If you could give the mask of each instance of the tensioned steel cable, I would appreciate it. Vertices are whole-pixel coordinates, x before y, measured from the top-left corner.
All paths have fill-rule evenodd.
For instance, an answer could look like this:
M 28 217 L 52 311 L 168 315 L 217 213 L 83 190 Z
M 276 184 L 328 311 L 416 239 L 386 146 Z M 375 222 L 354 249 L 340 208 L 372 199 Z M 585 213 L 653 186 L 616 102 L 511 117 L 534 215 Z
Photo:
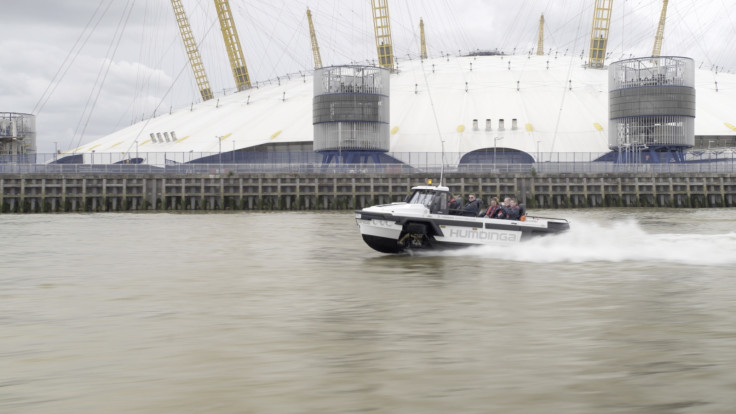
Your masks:
M 87 118 L 77 141 L 75 148 L 79 147 L 83 138 L 103 87 L 118 48 L 134 6 L 136 0 L 130 0 L 123 10 L 123 13 L 117 27 L 106 56 L 107 66 L 103 65 L 100 72 L 98 75 L 98 81 L 100 78 L 100 74 L 102 74 L 102 78 L 97 89 L 97 91 L 91 106 L 87 115 Z M 89 99 L 94 91 L 94 87 L 87 102 L 86 107 L 89 103 Z M 84 110 L 83 113 L 80 123 L 84 117 Z M 75 131 L 79 129 L 79 123 L 77 127 Z M 104 74 L 101 73 L 104 68 Z M 130 6 L 128 10 L 128 5 Z
M 37 115 L 41 112 L 52 95 L 86 44 L 90 36 L 94 31 L 101 20 L 113 2 L 111 1 L 100 16 L 94 26 L 89 32 L 83 42 L 70 61 L 69 58 L 77 47 L 80 41 L 89 27 L 105 0 L 100 0 L 100 2 L 74 44 L 57 70 L 54 76 L 35 105 L 31 112 Z
M 431 91 L 424 66 L 424 59 L 420 59 L 420 64 L 426 87 L 431 109 L 435 123 L 437 134 L 441 144 L 441 172 L 439 184 L 441 186 L 443 185 L 444 175 L 445 154 L 444 147 L 444 140 L 442 139 L 442 135 L 434 104 L 431 93 Z M 409 9 L 410 20 L 414 21 L 413 15 Z M 414 32 L 414 36 L 416 39 L 416 32 Z
M 555 145 L 563 109 L 564 108 L 565 98 L 567 95 L 567 81 L 563 85 L 563 92 L 559 110 L 554 131 L 552 142 L 550 146 L 550 152 L 554 152 L 554 145 Z M 575 50 L 577 45 L 577 41 L 582 36 L 580 35 L 582 24 L 582 18 L 583 14 L 582 12 L 578 15 L 580 16 L 577 30 L 576 32 L 575 41 L 573 45 L 573 50 Z M 568 72 L 565 80 L 569 80 L 572 69 L 572 66 L 575 59 L 575 54 L 573 53 L 570 57 L 570 62 L 568 68 Z
M 170 93 L 177 82 L 183 74 L 190 64 L 187 60 L 182 66 L 177 75 L 173 80 L 155 108 L 154 109 L 154 113 L 157 111 Z M 152 116 L 145 121 L 136 135 L 135 139 L 125 151 L 123 157 L 127 156 L 135 145 L 142 132 L 144 131 L 148 124 L 153 118 Z M 216 20 L 215 19 L 205 33 L 200 43 L 205 40 L 212 29 L 217 23 L 219 26 L 219 21 Z

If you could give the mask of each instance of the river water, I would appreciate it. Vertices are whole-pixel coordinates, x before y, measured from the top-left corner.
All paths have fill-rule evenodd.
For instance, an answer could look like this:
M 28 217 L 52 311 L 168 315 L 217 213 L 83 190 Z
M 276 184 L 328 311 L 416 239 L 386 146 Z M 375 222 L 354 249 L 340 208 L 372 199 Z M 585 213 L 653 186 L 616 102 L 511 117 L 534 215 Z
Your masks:
M 736 210 L 592 209 L 532 212 L 571 220 L 572 232 L 511 248 L 477 247 L 443 253 L 389 256 L 372 251 L 360 239 L 352 212 L 175 214 L 171 213 L 27 215 L 0 215 L 2 261 L 0 265 L 0 413 L 450 413 L 733 413 L 736 406 Z

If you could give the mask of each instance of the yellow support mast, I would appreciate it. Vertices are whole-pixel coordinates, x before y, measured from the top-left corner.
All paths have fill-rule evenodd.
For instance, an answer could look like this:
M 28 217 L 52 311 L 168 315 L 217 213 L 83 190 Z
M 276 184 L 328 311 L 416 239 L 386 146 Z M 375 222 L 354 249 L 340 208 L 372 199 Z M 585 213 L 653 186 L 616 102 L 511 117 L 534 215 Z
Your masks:
M 612 5 L 613 0 L 596 0 L 591 35 L 591 39 L 589 57 L 589 67 L 596 68 L 604 68 L 604 63 L 610 25 Z
M 428 55 L 427 54 L 424 26 L 423 20 L 420 17 L 420 59 L 427 59 Z
M 538 41 L 537 51 L 536 55 L 544 55 L 544 33 L 543 29 L 544 25 L 544 18 L 543 13 L 540 18 L 539 26 Z
M 663 0 L 663 6 L 661 12 L 659 23 L 655 39 L 652 55 L 654 57 L 658 57 L 660 56 L 663 39 L 666 17 L 667 8 L 668 4 L 668 0 Z
M 251 84 L 241 45 L 239 39 L 228 0 L 214 0 L 220 23 L 222 32 L 229 58 L 236 86 L 239 91 L 250 88 Z
M 321 57 L 313 23 L 312 18 L 311 11 L 307 7 L 307 15 L 311 42 L 313 54 L 314 66 L 315 69 L 319 69 L 322 65 Z
M 377 50 L 379 66 L 389 69 L 392 72 L 394 72 L 394 60 L 391 35 L 389 14 L 387 0 L 371 0 L 372 4 L 372 9 L 374 21 L 374 28 Z
M 194 37 L 181 1 L 182 0 L 171 0 L 171 2 L 182 38 L 197 84 L 200 93 L 203 101 L 206 101 L 213 98 L 213 95 Z

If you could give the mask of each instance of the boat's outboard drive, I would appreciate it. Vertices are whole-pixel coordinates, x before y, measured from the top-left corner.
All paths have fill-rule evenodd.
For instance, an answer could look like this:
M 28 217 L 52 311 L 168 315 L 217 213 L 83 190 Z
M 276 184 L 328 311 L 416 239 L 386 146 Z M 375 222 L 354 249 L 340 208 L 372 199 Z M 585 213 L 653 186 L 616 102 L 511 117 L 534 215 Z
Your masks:
M 404 227 L 403 236 L 398 240 L 398 244 L 405 248 L 420 248 L 429 245 L 429 225 L 425 223 L 409 222 Z

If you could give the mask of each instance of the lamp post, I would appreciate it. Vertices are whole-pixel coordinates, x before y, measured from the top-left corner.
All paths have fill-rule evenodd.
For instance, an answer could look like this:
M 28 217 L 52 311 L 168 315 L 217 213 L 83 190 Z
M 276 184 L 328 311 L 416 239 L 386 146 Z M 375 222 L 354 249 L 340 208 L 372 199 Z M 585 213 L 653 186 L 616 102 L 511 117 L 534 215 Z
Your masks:
M 440 138 L 441 144 L 441 172 L 439 185 L 442 186 L 444 181 L 444 174 L 445 154 L 444 145 L 445 141 L 441 139 Z
M 497 141 L 503 139 L 503 137 L 494 137 L 494 152 L 493 161 L 494 167 L 495 169 L 496 161 L 496 153 Z
M 537 162 L 540 162 L 540 145 L 541 141 L 539 140 L 536 141 L 537 147 Z
M 219 163 L 222 164 L 221 149 L 222 136 L 216 136 L 216 138 L 218 141 L 218 155 Z

